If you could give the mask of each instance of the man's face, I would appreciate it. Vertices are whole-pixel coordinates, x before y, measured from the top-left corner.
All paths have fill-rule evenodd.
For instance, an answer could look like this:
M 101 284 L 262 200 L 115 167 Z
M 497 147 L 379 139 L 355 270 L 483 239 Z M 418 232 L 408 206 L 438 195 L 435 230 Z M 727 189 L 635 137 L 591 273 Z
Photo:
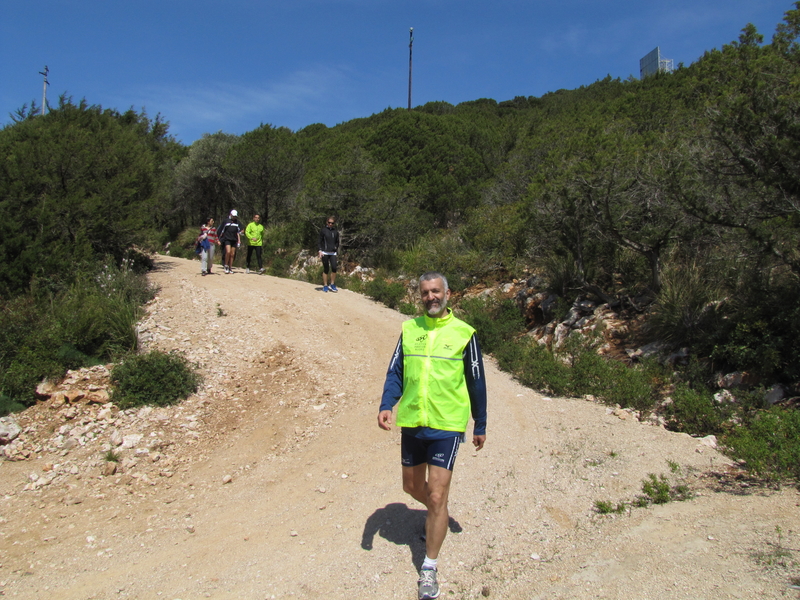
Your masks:
M 421 301 L 428 316 L 434 318 L 438 318 L 444 315 L 450 295 L 450 290 L 445 290 L 443 281 L 440 279 L 423 281 L 420 286 Z
M 260 222 L 260 216 L 258 215 L 254 215 L 253 219 L 256 223 Z

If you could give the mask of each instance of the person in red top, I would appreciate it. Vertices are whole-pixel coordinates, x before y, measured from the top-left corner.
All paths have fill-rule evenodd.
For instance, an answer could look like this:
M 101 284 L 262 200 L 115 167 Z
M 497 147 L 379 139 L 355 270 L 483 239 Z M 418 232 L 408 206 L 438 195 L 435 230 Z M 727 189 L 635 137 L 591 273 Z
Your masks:
M 215 250 L 215 246 L 219 246 L 220 244 L 214 224 L 215 220 L 210 216 L 201 227 L 200 233 L 198 240 L 202 247 L 201 254 L 201 272 L 203 276 L 212 273 L 211 269 L 213 262 Z

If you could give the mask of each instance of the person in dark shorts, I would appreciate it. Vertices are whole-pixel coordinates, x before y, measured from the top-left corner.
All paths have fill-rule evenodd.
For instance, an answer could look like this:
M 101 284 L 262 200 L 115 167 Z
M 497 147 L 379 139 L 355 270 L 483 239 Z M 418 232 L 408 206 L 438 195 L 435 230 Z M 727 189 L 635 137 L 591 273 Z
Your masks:
M 233 262 L 235 258 L 236 250 L 241 244 L 241 237 L 242 227 L 238 217 L 238 211 L 232 210 L 228 218 L 221 224 L 217 230 L 218 237 L 224 249 L 224 270 L 227 275 L 233 273 Z
M 420 277 L 419 286 L 424 312 L 423 316 L 403 322 L 401 336 L 389 365 L 378 416 L 378 426 L 385 430 L 391 430 L 393 407 L 397 405 L 396 423 L 401 429 L 401 464 L 404 491 L 427 507 L 425 530 L 426 555 L 417 580 L 419 600 L 430 600 L 439 596 L 437 561 L 448 527 L 449 516 L 447 504 L 454 463 L 471 414 L 474 421 L 472 444 L 480 451 L 486 441 L 486 394 L 485 375 L 481 351 L 473 327 L 455 317 L 447 306 L 450 295 L 446 278 L 439 273 L 429 272 Z
M 323 269 L 323 292 L 338 292 L 335 282 L 337 270 L 337 256 L 339 245 L 339 233 L 335 228 L 335 217 L 329 216 L 326 220 L 326 225 L 320 230 L 318 247 L 319 251 L 319 256 L 322 261 Z M 329 271 L 331 284 L 329 288 L 327 281 Z
M 260 222 L 260 215 L 256 214 L 253 217 L 253 221 L 248 224 L 245 230 L 245 235 L 248 242 L 246 257 L 246 273 L 250 272 L 251 255 L 255 252 L 258 268 L 259 275 L 264 272 L 262 261 L 262 251 L 264 227 Z

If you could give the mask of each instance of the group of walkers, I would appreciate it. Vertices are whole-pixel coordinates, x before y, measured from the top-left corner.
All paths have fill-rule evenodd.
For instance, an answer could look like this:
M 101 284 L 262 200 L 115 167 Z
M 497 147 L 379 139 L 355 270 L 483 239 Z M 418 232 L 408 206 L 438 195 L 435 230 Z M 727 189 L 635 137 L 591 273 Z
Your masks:
M 197 242 L 200 251 L 202 275 L 212 274 L 212 268 L 216 246 L 220 247 L 222 254 L 221 263 L 226 274 L 232 274 L 234 261 L 237 249 L 241 247 L 242 232 L 247 239 L 246 273 L 250 273 L 251 256 L 255 253 L 259 272 L 263 274 L 262 251 L 264 226 L 260 223 L 260 215 L 255 214 L 252 221 L 243 229 L 236 210 L 232 210 L 227 218 L 217 228 L 213 217 L 207 218 L 201 227 Z
M 259 274 L 264 273 L 262 249 L 264 230 L 259 214 L 255 214 L 251 222 L 243 229 L 236 210 L 231 210 L 229 216 L 216 228 L 214 217 L 208 217 L 202 225 L 196 242 L 201 258 L 201 275 L 212 274 L 212 267 L 214 260 L 215 246 L 219 246 L 222 253 L 221 263 L 226 274 L 232 274 L 237 249 L 241 247 L 243 233 L 247 241 L 247 248 L 245 273 L 250 274 L 251 257 L 255 254 Z M 323 267 L 323 292 L 338 292 L 335 282 L 338 267 L 337 258 L 340 239 L 339 232 L 335 228 L 335 217 L 329 216 L 319 234 L 318 251 Z M 330 273 L 330 285 L 327 284 Z

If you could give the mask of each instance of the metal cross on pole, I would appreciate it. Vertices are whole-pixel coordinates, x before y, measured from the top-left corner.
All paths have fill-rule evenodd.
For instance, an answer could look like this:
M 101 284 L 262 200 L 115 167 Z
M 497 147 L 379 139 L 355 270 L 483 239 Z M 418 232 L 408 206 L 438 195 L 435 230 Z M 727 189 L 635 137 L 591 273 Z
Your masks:
M 42 117 L 45 113 L 46 103 L 46 93 L 47 87 L 49 83 L 47 79 L 47 75 L 50 72 L 46 64 L 43 72 L 38 73 L 42 74 L 44 79 L 43 84 L 43 97 L 41 109 L 41 113 Z

